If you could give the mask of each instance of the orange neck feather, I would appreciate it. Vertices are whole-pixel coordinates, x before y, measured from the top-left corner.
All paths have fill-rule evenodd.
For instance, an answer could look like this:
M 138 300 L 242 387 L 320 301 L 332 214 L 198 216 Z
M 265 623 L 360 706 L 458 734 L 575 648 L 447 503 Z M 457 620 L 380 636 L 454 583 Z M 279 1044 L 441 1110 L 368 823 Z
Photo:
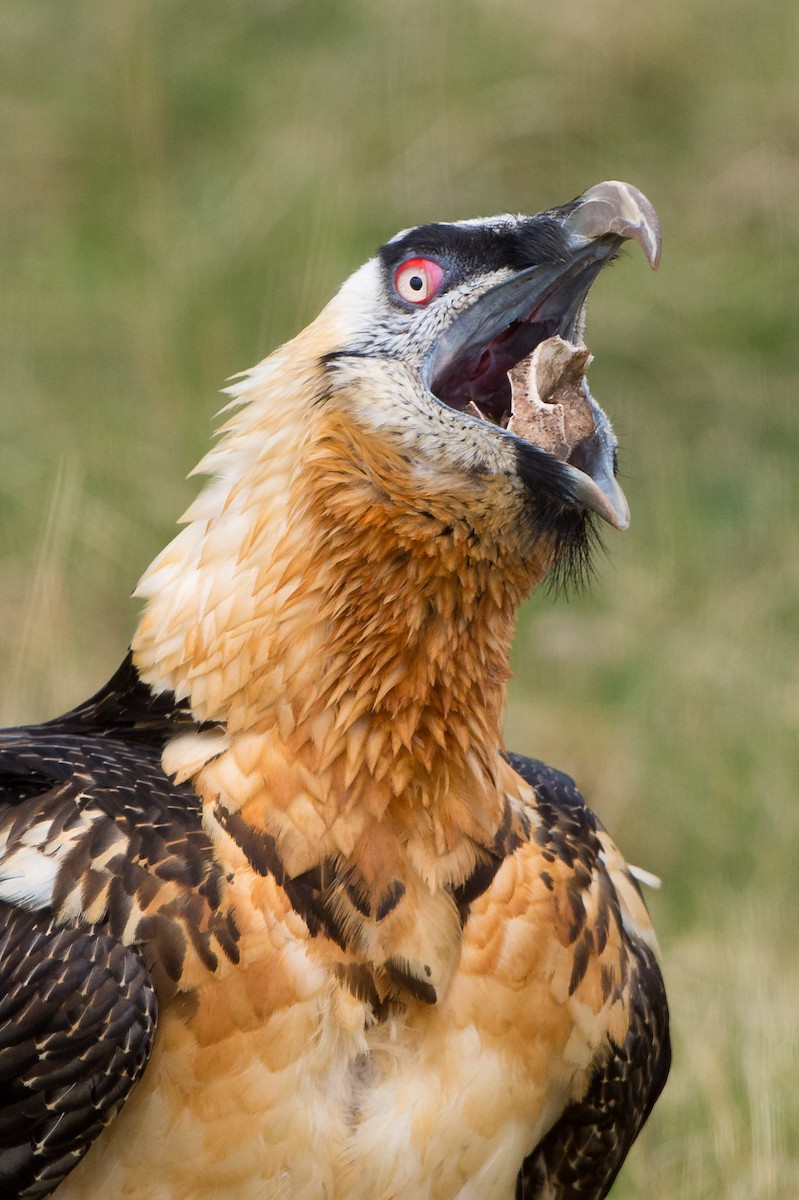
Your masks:
M 189 697 L 198 720 L 221 722 L 227 731 L 226 751 L 193 777 L 206 798 L 217 795 L 290 843 L 299 805 L 321 814 L 320 836 L 337 824 L 339 843 L 354 841 L 391 806 L 394 821 L 411 836 L 426 809 L 439 854 L 444 855 L 465 836 L 485 841 L 500 820 L 505 770 L 499 756 L 509 652 L 517 607 L 548 567 L 545 551 L 526 559 L 508 544 L 498 513 L 507 512 L 507 484 L 489 475 L 467 480 L 442 468 L 432 489 L 420 486 L 416 467 L 387 440 L 355 423 L 340 403 L 331 402 L 308 421 L 309 437 L 279 464 L 269 461 L 263 447 L 285 436 L 286 405 L 293 405 L 292 422 L 298 424 L 297 388 L 310 385 L 301 378 L 284 402 L 240 412 L 228 423 L 228 440 L 257 445 L 232 485 L 212 484 L 188 515 L 192 523 L 156 561 L 143 582 L 142 593 L 151 597 L 132 645 L 144 681 Z M 224 462 L 219 448 L 209 457 Z

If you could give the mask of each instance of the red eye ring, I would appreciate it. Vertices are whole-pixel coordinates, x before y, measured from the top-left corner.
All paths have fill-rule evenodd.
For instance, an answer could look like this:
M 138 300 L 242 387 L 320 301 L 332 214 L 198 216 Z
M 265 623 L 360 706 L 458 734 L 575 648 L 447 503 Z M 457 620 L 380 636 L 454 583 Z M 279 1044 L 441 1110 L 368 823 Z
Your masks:
M 394 272 L 393 282 L 396 293 L 403 301 L 419 306 L 426 305 L 437 293 L 443 280 L 444 272 L 440 265 L 433 260 L 422 258 L 412 258 L 399 265 Z

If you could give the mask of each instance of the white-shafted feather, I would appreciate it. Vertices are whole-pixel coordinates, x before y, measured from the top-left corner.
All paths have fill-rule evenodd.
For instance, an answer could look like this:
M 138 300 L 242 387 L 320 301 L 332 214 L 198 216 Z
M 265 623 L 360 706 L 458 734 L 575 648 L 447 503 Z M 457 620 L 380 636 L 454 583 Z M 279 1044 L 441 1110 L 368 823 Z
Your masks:
M 58 829 L 56 836 L 50 840 L 53 823 L 50 819 L 37 820 L 12 842 L 12 849 L 8 852 L 8 832 L 0 834 L 0 901 L 19 905 L 32 911 L 37 911 L 51 907 L 56 882 L 61 866 L 72 850 L 76 842 L 87 835 L 95 821 L 107 819 L 97 810 L 85 810 L 80 813 L 80 820 L 70 825 L 69 830 Z M 116 851 L 112 848 L 106 851 L 105 858 Z
M 55 883 L 63 855 L 55 847 L 50 854 L 31 846 L 21 846 L 4 859 L 0 867 L 0 900 L 12 904 L 18 904 L 27 909 L 34 911 L 45 909 L 51 905 Z

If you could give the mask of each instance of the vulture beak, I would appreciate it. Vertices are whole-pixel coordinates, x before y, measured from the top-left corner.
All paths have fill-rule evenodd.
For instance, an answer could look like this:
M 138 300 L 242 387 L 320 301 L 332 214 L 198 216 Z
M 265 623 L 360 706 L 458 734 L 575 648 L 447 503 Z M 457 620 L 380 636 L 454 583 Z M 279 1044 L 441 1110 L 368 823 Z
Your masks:
M 583 304 L 594 279 L 628 238 L 639 242 L 653 270 L 658 267 L 661 241 L 658 218 L 652 205 L 640 191 L 626 183 L 608 181 L 591 188 L 572 203 L 529 220 L 536 223 L 547 219 L 559 227 L 563 250 L 557 261 L 547 261 L 521 270 L 482 294 L 471 306 L 457 314 L 424 363 L 424 383 L 441 403 L 499 428 L 506 436 L 524 444 L 525 457 L 545 456 L 552 465 L 552 454 L 508 429 L 514 402 L 508 372 L 530 356 L 540 344 L 555 336 L 581 345 Z M 590 395 L 583 379 L 579 382 L 595 426 L 559 461 L 561 490 L 573 504 L 589 508 L 616 528 L 625 529 L 629 523 L 629 508 L 615 477 L 615 440 L 607 417 Z

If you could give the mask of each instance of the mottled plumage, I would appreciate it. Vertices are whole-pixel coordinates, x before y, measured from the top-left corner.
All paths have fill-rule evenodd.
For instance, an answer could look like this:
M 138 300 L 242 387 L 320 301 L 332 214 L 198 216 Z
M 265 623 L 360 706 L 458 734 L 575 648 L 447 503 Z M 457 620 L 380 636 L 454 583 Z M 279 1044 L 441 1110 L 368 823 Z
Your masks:
M 552 403 L 592 424 L 566 462 L 506 428 L 515 400 L 504 373 L 547 337 L 580 340 L 587 287 L 624 237 L 635 237 L 656 262 L 657 226 L 649 203 L 627 185 L 605 184 L 541 216 L 423 227 L 400 235 L 350 281 L 314 324 L 235 385 L 232 415 L 201 469 L 213 477 L 185 518 L 186 527 L 143 577 L 145 608 L 129 658 L 99 695 L 54 722 L 0 734 L 0 1183 L 3 1196 L 84 1200 L 106 1194 L 137 1200 L 479 1200 L 602 1200 L 663 1084 L 668 1068 L 667 1010 L 649 920 L 634 876 L 567 776 L 503 750 L 501 724 L 515 611 L 529 589 L 552 572 L 575 570 L 591 544 L 591 510 L 623 528 L 627 507 L 614 479 L 615 445 L 607 419 L 585 389 L 575 400 L 564 384 Z

